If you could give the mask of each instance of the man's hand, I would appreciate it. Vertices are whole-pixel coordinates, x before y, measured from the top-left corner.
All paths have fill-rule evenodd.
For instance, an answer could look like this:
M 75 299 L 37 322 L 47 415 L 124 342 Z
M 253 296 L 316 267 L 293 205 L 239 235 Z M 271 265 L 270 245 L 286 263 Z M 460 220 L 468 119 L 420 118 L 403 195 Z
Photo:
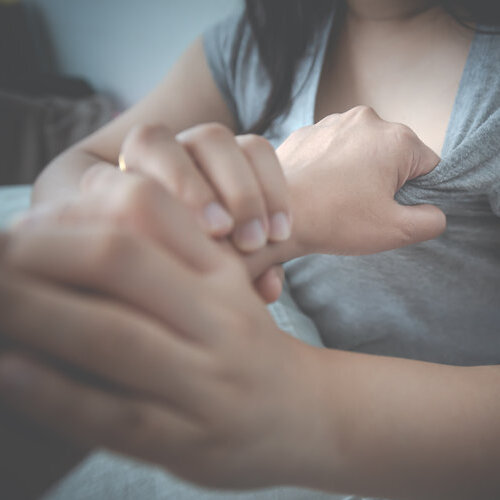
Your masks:
M 101 446 L 158 464 L 191 481 L 215 487 L 248 488 L 298 481 L 306 465 L 295 457 L 295 451 L 318 447 L 316 431 L 303 433 L 303 424 L 318 417 L 316 395 L 307 388 L 317 386 L 310 348 L 280 331 L 255 291 L 241 258 L 203 233 L 188 210 L 167 195 L 165 202 L 166 220 L 161 244 L 132 229 L 106 223 L 41 224 L 28 230 L 22 227 L 12 231 L 0 271 L 0 327 L 10 340 L 59 362 L 50 364 L 15 353 L 0 355 L 0 397 L 10 409 L 27 415 L 61 435 L 89 447 Z M 78 376 L 81 372 L 93 376 L 92 380 Z M 76 367 L 69 375 L 66 366 Z

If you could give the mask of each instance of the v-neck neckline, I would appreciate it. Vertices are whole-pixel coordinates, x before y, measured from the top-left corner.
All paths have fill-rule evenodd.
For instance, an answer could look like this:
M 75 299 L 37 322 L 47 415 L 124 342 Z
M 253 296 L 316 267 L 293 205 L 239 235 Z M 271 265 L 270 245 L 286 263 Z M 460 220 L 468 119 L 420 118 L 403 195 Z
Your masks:
M 311 80 L 308 86 L 308 90 L 306 98 L 305 115 L 304 117 L 305 125 L 311 125 L 315 123 L 316 108 L 320 83 L 326 59 L 328 45 L 335 23 L 336 9 L 335 9 L 325 27 L 319 41 L 319 46 L 309 73 Z M 476 30 L 472 39 L 462 72 L 447 125 L 441 152 L 441 158 L 445 157 L 449 152 L 452 140 L 454 125 L 456 122 L 456 117 L 461 113 L 462 96 L 464 89 L 469 85 L 470 75 L 474 73 L 474 63 L 476 59 L 474 55 L 479 46 L 478 36 L 489 36 L 485 34 L 478 34 L 482 27 L 479 26 Z

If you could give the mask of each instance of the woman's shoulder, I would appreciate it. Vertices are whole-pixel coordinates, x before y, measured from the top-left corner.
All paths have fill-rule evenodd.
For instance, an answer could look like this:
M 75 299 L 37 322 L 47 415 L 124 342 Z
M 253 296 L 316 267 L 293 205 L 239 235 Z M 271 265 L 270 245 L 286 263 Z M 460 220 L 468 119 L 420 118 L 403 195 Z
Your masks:
M 206 31 L 203 38 L 206 59 L 218 88 L 229 106 L 241 130 L 249 130 L 259 120 L 266 105 L 272 84 L 269 74 L 259 52 L 259 45 L 254 35 L 250 24 L 244 12 L 239 12 L 224 19 Z M 308 47 L 296 68 L 292 87 L 293 98 L 309 89 L 307 83 L 315 80 L 314 75 L 315 70 L 320 71 L 321 65 L 317 65 L 318 55 L 322 55 L 332 21 L 329 17 L 329 22 L 325 22 L 321 29 L 312 38 Z
M 245 129 L 259 117 L 262 110 L 261 104 L 262 96 L 268 93 L 270 84 L 267 74 L 260 60 L 258 46 L 253 36 L 251 28 L 243 12 L 238 12 L 222 20 L 208 29 L 203 36 L 203 41 L 205 56 L 215 82 L 234 115 L 241 129 Z

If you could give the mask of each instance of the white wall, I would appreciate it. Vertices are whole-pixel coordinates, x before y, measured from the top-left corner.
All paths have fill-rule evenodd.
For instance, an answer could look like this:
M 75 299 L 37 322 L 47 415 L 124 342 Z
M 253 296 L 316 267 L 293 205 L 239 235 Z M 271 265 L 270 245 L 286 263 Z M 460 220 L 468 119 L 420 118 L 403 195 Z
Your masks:
M 129 105 L 137 100 L 157 84 L 189 43 L 209 25 L 241 7 L 241 0 L 22 0 L 28 4 L 35 4 L 41 11 L 54 46 L 55 58 L 60 71 L 70 75 L 84 77 L 99 90 L 112 95 L 125 105 Z

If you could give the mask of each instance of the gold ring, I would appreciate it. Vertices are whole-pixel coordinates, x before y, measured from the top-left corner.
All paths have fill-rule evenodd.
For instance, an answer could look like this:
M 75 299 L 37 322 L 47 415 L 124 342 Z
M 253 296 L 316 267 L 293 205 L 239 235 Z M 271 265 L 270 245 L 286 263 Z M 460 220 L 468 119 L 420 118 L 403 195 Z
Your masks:
M 126 172 L 127 168 L 123 153 L 120 153 L 118 158 L 118 162 L 119 168 L 121 172 Z

